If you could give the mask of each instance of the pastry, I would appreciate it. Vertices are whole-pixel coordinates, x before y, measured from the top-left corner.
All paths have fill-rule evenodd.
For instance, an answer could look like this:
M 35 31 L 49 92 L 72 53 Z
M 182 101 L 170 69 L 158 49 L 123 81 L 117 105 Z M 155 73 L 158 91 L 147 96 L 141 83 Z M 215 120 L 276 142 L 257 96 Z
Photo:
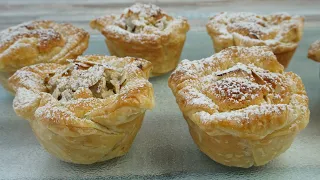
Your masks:
M 320 62 L 320 40 L 315 41 L 314 44 L 313 42 L 309 48 L 308 53 L 308 58 L 309 58 L 315 61 Z
M 210 18 L 210 20 L 206 25 L 208 34 L 210 35 L 213 42 L 215 51 L 218 52 L 230 46 L 242 46 L 246 47 L 257 46 L 267 46 L 271 48 L 273 52 L 277 57 L 277 60 L 286 68 L 287 68 L 294 53 L 303 34 L 304 18 L 299 16 L 291 16 L 287 14 L 258 15 L 253 13 L 230 13 L 224 12 Z
M 27 22 L 7 29 L 0 32 L 0 82 L 4 88 L 10 91 L 8 84 L 8 78 L 17 70 L 25 66 L 34 64 L 50 62 L 59 63 L 66 63 L 66 59 L 76 57 L 84 52 L 88 46 L 89 34 L 82 29 L 74 27 L 70 24 L 59 24 L 52 21 L 46 21 L 42 20 L 38 21 Z
M 234 46 L 225 49 L 207 58 L 196 61 L 183 60 L 169 78 L 169 85 L 188 124 L 190 133 L 194 141 L 202 151 L 215 161 L 227 166 L 233 166 L 245 168 L 264 165 L 288 149 L 299 131 L 305 128 L 309 120 L 308 98 L 302 82 L 299 76 L 291 72 L 284 72 L 284 68 L 278 62 L 271 49 L 265 46 L 245 47 Z
M 109 50 L 110 54 L 120 57 L 130 56 L 133 57 L 139 57 L 150 61 L 153 65 L 152 76 L 157 76 L 173 70 L 177 66 L 186 37 L 186 33 L 190 29 L 186 19 L 173 18 L 156 6 L 151 4 L 147 5 L 138 3 L 124 10 L 124 12 L 119 16 L 104 16 L 91 21 L 90 26 L 94 29 L 99 30 L 106 38 L 106 43 Z
M 129 57 L 119 58 L 112 56 L 80 56 L 76 59 L 70 60 L 68 64 L 64 65 L 53 63 L 43 63 L 25 67 L 17 71 L 9 80 L 10 86 L 16 91 L 16 95 L 13 101 L 13 107 L 17 115 L 29 121 L 35 135 L 42 146 L 50 153 L 64 161 L 80 164 L 89 164 L 114 158 L 126 154 L 129 150 L 136 135 L 141 126 L 144 116 L 146 110 L 153 108 L 154 104 L 153 88 L 148 79 L 152 67 L 151 63 L 142 59 Z

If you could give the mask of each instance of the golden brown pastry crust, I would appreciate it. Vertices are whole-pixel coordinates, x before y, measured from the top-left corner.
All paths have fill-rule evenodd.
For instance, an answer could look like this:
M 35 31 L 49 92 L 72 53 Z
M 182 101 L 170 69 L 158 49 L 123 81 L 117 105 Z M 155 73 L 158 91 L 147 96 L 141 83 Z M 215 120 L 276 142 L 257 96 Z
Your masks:
M 141 59 L 128 57 L 124 58 L 119 58 L 112 56 L 80 56 L 67 65 L 62 65 L 54 63 L 38 64 L 22 68 L 15 73 L 9 80 L 11 86 L 17 92 L 13 102 L 13 108 L 18 115 L 28 120 L 36 136 L 43 147 L 49 152 L 64 161 L 81 164 L 90 164 L 95 162 L 104 161 L 116 157 L 124 155 L 130 148 L 135 136 L 139 130 L 146 110 L 153 108 L 154 104 L 153 89 L 151 84 L 148 79 L 152 66 L 150 62 Z
M 244 47 L 230 47 L 210 57 L 196 61 L 183 60 L 169 78 L 169 85 L 185 118 L 188 123 L 190 132 L 195 142 L 201 150 L 214 160 L 224 165 L 242 167 L 259 166 L 265 164 L 289 148 L 297 132 L 305 128 L 309 120 L 308 98 L 302 82 L 299 76 L 291 72 L 284 72 L 283 66 L 278 63 L 276 57 L 268 47 L 255 46 L 250 48 Z
M 230 13 L 224 12 L 210 18 L 210 20 L 206 25 L 208 34 L 211 36 L 214 46 L 215 51 L 218 52 L 230 46 L 242 46 L 246 47 L 257 46 L 269 46 L 277 57 L 277 59 L 285 68 L 288 66 L 293 55 L 303 34 L 304 18 L 300 16 L 291 16 L 287 14 L 258 15 L 253 13 Z
M 136 4 L 125 10 L 123 14 L 119 17 L 113 16 L 104 16 L 91 21 L 90 26 L 94 29 L 99 30 L 106 38 L 106 43 L 109 50 L 110 54 L 120 57 L 130 56 L 133 57 L 139 57 L 152 62 L 153 66 L 152 76 L 160 75 L 168 72 L 172 70 L 177 66 L 186 37 L 186 34 L 189 29 L 189 25 L 185 19 L 175 19 L 162 11 L 159 7 L 152 5 Z
M 314 42 L 310 45 L 308 52 L 308 58 L 318 62 L 320 62 L 320 40 L 318 40 Z
M 74 27 L 73 25 L 64 23 L 60 24 L 50 21 L 40 20 L 42 21 L 37 21 L 27 22 L 7 29 L 0 32 L 0 81 L 3 86 L 8 89 L 7 79 L 17 70 L 25 66 L 34 64 L 50 62 L 59 63 L 66 63 L 66 59 L 71 58 L 75 58 L 83 53 L 88 46 L 89 34 L 82 29 Z

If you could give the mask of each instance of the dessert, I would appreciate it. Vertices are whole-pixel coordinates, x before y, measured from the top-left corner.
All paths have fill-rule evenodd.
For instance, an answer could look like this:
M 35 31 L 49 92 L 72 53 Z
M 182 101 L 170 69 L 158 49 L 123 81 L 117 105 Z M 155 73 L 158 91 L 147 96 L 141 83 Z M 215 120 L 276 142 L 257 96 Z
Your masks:
M 82 29 L 73 26 L 73 25 L 65 23 L 61 24 L 51 21 L 39 20 L 41 21 L 35 21 L 23 23 L 0 32 L 0 82 L 5 89 L 12 91 L 8 86 L 8 78 L 17 70 L 25 66 L 34 64 L 50 62 L 59 63 L 66 63 L 66 59 L 76 57 L 84 52 L 88 46 L 89 34 Z
M 320 62 L 320 40 L 318 40 L 314 42 L 310 45 L 308 52 L 308 58 L 318 62 Z
M 253 13 L 230 13 L 224 12 L 210 18 L 210 19 L 206 26 L 208 34 L 210 35 L 213 42 L 215 51 L 218 52 L 230 46 L 242 46 L 246 47 L 257 46 L 269 46 L 277 57 L 277 60 L 286 68 L 288 66 L 293 55 L 303 34 L 304 18 L 299 16 L 292 16 L 285 14 L 258 15 Z
M 142 4 L 138 3 L 124 10 L 124 12 L 119 16 L 109 15 L 101 17 L 91 21 L 90 26 L 94 29 L 99 30 L 106 38 L 106 43 L 109 50 L 110 54 L 120 57 L 130 56 L 133 57 L 139 57 L 150 61 L 153 65 L 152 76 L 157 76 L 173 70 L 177 66 L 186 37 L 186 33 L 190 29 L 186 19 L 173 18 L 156 6 L 151 4 Z
M 190 133 L 194 141 L 203 152 L 216 162 L 226 165 L 247 168 L 253 166 L 260 166 L 265 164 L 287 150 L 292 143 L 297 133 L 307 126 L 309 119 L 308 98 L 302 82 L 299 76 L 291 72 L 284 72 L 284 68 L 278 62 L 271 49 L 262 46 L 244 47 L 235 46 L 224 49 L 210 57 L 195 61 L 183 60 L 169 78 L 169 85 L 188 124 Z
M 68 64 L 64 65 L 53 63 L 43 63 L 25 67 L 17 71 L 9 80 L 10 85 L 16 93 L 13 103 L 13 107 L 17 115 L 29 121 L 35 135 L 42 146 L 50 153 L 64 161 L 80 164 L 89 164 L 114 158 L 126 154 L 129 150 L 134 139 L 140 127 L 147 109 L 152 109 L 154 105 L 153 89 L 151 84 L 148 80 L 149 74 L 152 68 L 151 63 L 142 59 L 129 57 L 119 58 L 112 56 L 80 56 L 76 59 L 70 60 Z

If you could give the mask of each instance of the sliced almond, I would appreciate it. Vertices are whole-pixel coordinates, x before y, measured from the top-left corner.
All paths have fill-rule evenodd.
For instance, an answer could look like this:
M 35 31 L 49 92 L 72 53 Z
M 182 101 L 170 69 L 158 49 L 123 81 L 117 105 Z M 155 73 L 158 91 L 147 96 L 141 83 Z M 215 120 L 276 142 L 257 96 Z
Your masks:
M 126 81 L 127 77 L 127 73 L 125 72 L 121 75 L 120 82 L 121 87 Z
M 61 96 L 61 101 L 68 101 L 73 99 L 73 94 L 72 90 L 68 89 L 66 90 L 61 93 L 62 98 Z
M 251 70 L 251 72 L 256 82 L 261 85 L 265 85 L 266 83 L 255 71 Z
M 59 99 L 59 97 L 61 94 L 61 93 L 57 87 L 53 92 L 52 95 L 55 99 Z

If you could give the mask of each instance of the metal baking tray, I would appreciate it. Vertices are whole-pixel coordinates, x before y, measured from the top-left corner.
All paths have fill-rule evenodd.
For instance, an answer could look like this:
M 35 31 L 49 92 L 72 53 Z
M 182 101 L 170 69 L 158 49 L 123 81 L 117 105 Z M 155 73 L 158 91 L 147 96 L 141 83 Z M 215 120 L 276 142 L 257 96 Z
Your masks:
M 152 111 L 148 111 L 144 120 L 142 127 L 135 140 L 131 149 L 127 155 L 106 162 L 89 165 L 76 165 L 63 162 L 50 155 L 40 146 L 32 132 L 28 122 L 16 116 L 12 108 L 12 96 L 0 87 L 0 179 L 100 179 L 105 178 L 128 179 L 234 179 L 320 179 L 320 89 L 317 63 L 307 59 L 307 50 L 311 42 L 320 34 L 316 28 L 306 28 L 304 36 L 287 71 L 292 71 L 301 76 L 306 88 L 310 101 L 311 118 L 308 127 L 299 134 L 289 150 L 265 166 L 246 169 L 226 167 L 214 162 L 204 154 L 200 152 L 189 135 L 187 124 L 184 119 L 167 84 L 168 74 L 150 79 L 154 87 L 156 102 L 156 106 Z M 212 55 L 212 43 L 206 32 L 190 31 L 182 55 L 182 59 L 186 58 L 191 60 L 195 60 Z M 90 44 L 86 54 L 108 54 L 104 42 L 104 37 L 98 35 L 91 37 Z

